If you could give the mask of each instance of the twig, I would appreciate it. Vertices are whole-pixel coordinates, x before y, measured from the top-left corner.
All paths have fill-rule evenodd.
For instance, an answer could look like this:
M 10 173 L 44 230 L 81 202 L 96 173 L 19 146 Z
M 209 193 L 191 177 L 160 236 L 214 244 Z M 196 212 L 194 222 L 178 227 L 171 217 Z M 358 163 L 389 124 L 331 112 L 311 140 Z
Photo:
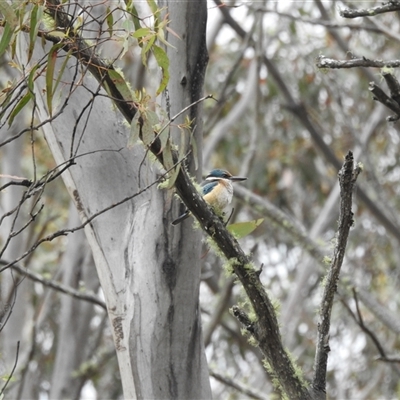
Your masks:
M 231 387 L 244 394 L 250 398 L 258 400 L 263 400 L 267 399 L 264 397 L 260 394 L 256 393 L 254 390 L 244 386 L 242 383 L 240 384 L 228 377 L 222 375 L 212 370 L 209 370 L 209 374 L 214 378 L 224 384 Z
M 255 332 L 255 326 L 254 322 L 250 319 L 246 312 L 237 306 L 233 306 L 231 310 L 232 313 L 245 328 L 249 333 L 254 334 Z
M 364 333 L 371 339 L 378 351 L 380 355 L 377 359 L 378 360 L 386 361 L 395 363 L 400 361 L 394 357 L 387 356 L 383 346 L 374 332 L 365 325 L 360 309 L 359 304 L 356 288 L 355 290 L 354 286 L 352 290 L 353 296 L 355 302 L 357 315 L 356 316 L 347 303 L 342 299 L 342 303 L 346 308 L 349 312 L 352 317 Z M 400 374 L 400 371 L 396 365 L 394 368 L 397 374 Z
M 400 5 L 398 2 L 390 1 L 385 3 L 381 6 L 379 6 L 367 9 L 343 9 L 339 11 L 340 15 L 344 18 L 349 18 L 349 19 L 361 17 L 369 17 L 384 13 L 395 11 L 400 11 Z
M 400 357 L 391 356 L 387 356 L 385 357 L 377 357 L 376 360 L 378 361 L 382 361 L 390 363 L 400 363 Z
M 155 140 L 159 137 L 164 130 L 176 120 L 179 116 L 183 114 L 191 108 L 207 99 L 211 99 L 216 100 L 212 94 L 209 94 L 193 102 L 181 110 L 168 121 L 159 131 L 154 139 Z
M 390 72 L 383 69 L 382 74 L 382 75 L 390 91 L 391 97 L 392 99 L 396 101 L 397 104 L 400 104 L 400 84 L 396 77 Z
M 364 57 L 360 57 L 347 60 L 339 60 L 328 58 L 322 55 L 317 58 L 316 65 L 318 68 L 339 69 L 347 68 L 366 67 L 381 68 L 386 67 L 391 68 L 395 68 L 400 66 L 400 60 L 371 60 Z
M 67 294 L 75 298 L 92 303 L 101 307 L 106 310 L 107 309 L 105 303 L 96 296 L 92 294 L 83 292 L 75 289 L 71 287 L 57 282 L 53 280 L 45 279 L 39 274 L 31 272 L 27 269 L 15 263 L 12 267 L 13 269 L 23 276 L 35 282 L 41 283 L 43 285 L 65 294 Z M 6 266 L 12 264 L 4 260 L 0 260 L 0 265 Z
M 14 365 L 12 369 L 10 374 L 9 374 L 7 379 L 0 392 L 0 398 L 2 399 L 4 395 L 4 392 L 14 373 L 18 362 L 19 350 L 20 345 L 20 341 L 18 341 L 17 344 L 16 355 Z
M 359 167 L 354 167 L 353 153 L 349 151 L 345 158 L 345 161 L 339 173 L 339 180 L 341 192 L 339 223 L 337 238 L 334 254 L 328 274 L 321 302 L 320 315 L 320 322 L 318 326 L 317 348 L 315 357 L 314 368 L 314 376 L 312 384 L 313 390 L 317 393 L 326 393 L 326 378 L 328 354 L 330 350 L 329 345 L 329 339 L 330 321 L 334 298 L 341 268 L 343 261 L 349 233 L 350 229 L 353 224 L 353 214 L 351 210 L 353 190 L 355 182 L 360 171 Z
M 377 337 L 376 337 L 375 333 L 370 330 L 364 323 L 362 315 L 360 309 L 356 290 L 354 287 L 352 291 L 353 293 L 353 297 L 355 302 L 357 314 L 358 319 L 353 315 L 354 318 L 357 323 L 360 327 L 371 339 L 372 340 L 381 356 L 382 357 L 386 358 L 386 353 Z
M 369 90 L 373 95 L 374 100 L 378 101 L 384 105 L 392 111 L 396 112 L 396 116 L 392 116 L 388 117 L 391 121 L 395 121 L 399 119 L 400 117 L 400 105 L 394 100 L 387 96 L 385 92 L 377 85 L 373 82 L 370 82 L 369 86 Z
M 386 307 L 380 304 L 375 297 L 371 296 L 370 291 L 363 288 L 357 288 L 357 294 L 360 299 L 369 310 L 372 313 L 384 324 L 391 330 L 398 335 L 400 335 L 400 322 L 397 314 L 393 313 Z

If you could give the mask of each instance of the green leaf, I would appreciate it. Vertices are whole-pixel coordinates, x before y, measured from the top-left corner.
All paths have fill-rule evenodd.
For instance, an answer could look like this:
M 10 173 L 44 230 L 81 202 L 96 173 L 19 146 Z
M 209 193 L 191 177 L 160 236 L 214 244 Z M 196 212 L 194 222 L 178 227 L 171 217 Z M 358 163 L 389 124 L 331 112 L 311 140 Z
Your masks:
M 53 83 L 55 66 L 57 58 L 57 52 L 60 47 L 58 43 L 51 48 L 49 53 L 47 66 L 46 77 L 46 97 L 49 115 L 52 117 L 52 109 L 53 89 Z
M 152 123 L 151 116 L 152 111 L 147 111 L 146 113 L 142 113 L 142 118 L 143 122 L 142 129 L 142 138 L 141 138 L 143 142 L 146 146 L 150 145 L 153 141 L 155 136 L 154 133 L 154 127 L 153 129 L 154 124 Z
M 156 95 L 158 95 L 164 91 L 168 84 L 169 80 L 169 60 L 167 55 L 165 51 L 160 47 L 154 44 L 153 49 L 153 53 L 157 62 L 158 66 L 161 68 L 162 72 L 162 77 L 159 88 L 157 90 Z
M 34 89 L 34 80 L 35 76 L 34 76 L 39 66 L 39 64 L 36 64 L 32 69 L 29 74 L 28 81 L 28 86 L 29 90 L 33 93 Z
M 42 19 L 44 8 L 45 7 L 41 6 L 35 5 L 32 10 L 31 14 L 30 23 L 30 30 L 29 35 L 30 39 L 28 55 L 28 62 L 29 62 L 32 56 L 37 37 L 38 32 Z
M 0 57 L 3 55 L 7 48 L 11 40 L 13 34 L 13 30 L 8 22 L 6 22 L 1 39 L 0 44 Z
M 107 7 L 106 12 L 106 20 L 108 28 L 108 31 L 111 38 L 113 33 L 114 20 L 112 12 L 109 7 Z
M 147 66 L 147 60 L 146 56 L 151 47 L 154 43 L 156 39 L 156 35 L 154 35 L 147 41 L 146 45 L 142 48 L 141 55 L 143 65 Z
M 58 73 L 58 74 L 55 85 L 54 86 L 53 93 L 53 97 L 55 93 L 62 77 L 63 75 L 63 73 L 67 65 L 69 59 L 73 51 L 73 49 L 71 49 L 66 53 L 65 58 Z
M 58 54 L 58 50 L 65 45 L 62 43 L 57 43 L 51 48 L 49 52 L 47 65 L 46 76 L 46 98 L 49 114 L 52 117 L 52 102 L 55 90 L 53 85 L 55 68 L 56 63 Z M 59 74 L 56 81 L 56 88 L 61 78 Z M 63 65 L 62 70 L 66 67 Z
M 169 47 L 176 49 L 176 47 L 172 45 L 168 42 L 166 41 L 163 29 L 161 27 L 157 32 L 157 38 L 158 38 L 160 42 Z
M 152 30 L 151 32 L 150 28 L 139 28 L 139 29 L 135 31 L 132 35 L 135 38 L 141 38 L 146 36 L 150 34 L 151 34 Z
M 242 238 L 248 235 L 254 231 L 264 220 L 264 218 L 260 219 L 232 224 L 227 227 L 228 231 L 231 233 L 238 239 Z
M 29 92 L 25 94 L 17 104 L 10 115 L 9 119 L 8 120 L 9 126 L 11 126 L 13 122 L 14 119 L 25 106 L 31 99 L 33 97 L 31 92 Z

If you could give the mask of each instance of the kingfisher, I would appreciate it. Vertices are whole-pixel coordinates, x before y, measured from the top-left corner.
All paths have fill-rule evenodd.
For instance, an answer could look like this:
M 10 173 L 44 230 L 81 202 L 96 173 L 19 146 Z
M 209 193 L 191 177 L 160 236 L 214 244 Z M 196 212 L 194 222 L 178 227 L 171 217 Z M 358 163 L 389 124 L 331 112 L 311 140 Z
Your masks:
M 231 203 L 233 195 L 233 187 L 232 182 L 239 181 L 243 181 L 247 179 L 247 177 L 234 176 L 225 170 L 219 169 L 213 169 L 201 184 L 201 194 L 203 198 L 212 208 L 218 212 L 222 212 Z M 173 221 L 171 225 L 176 225 L 180 223 L 190 216 L 190 211 L 186 210 L 183 214 Z

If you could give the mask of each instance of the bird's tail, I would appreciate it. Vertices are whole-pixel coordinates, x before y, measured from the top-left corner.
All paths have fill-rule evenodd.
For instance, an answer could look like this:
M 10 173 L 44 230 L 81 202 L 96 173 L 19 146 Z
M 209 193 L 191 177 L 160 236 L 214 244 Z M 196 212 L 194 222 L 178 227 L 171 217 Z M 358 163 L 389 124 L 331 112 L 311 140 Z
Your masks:
M 174 226 L 180 223 L 190 216 L 190 211 L 188 210 L 187 209 L 184 213 L 172 222 L 172 226 L 173 224 Z

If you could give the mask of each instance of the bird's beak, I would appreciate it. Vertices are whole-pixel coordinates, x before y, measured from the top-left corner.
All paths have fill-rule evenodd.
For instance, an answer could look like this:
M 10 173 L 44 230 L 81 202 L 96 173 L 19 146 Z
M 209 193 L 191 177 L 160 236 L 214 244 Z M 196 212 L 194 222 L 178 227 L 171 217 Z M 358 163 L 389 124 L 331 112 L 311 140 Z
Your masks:
M 247 177 L 232 176 L 231 178 L 230 176 L 230 180 L 233 181 L 242 181 L 247 180 Z

